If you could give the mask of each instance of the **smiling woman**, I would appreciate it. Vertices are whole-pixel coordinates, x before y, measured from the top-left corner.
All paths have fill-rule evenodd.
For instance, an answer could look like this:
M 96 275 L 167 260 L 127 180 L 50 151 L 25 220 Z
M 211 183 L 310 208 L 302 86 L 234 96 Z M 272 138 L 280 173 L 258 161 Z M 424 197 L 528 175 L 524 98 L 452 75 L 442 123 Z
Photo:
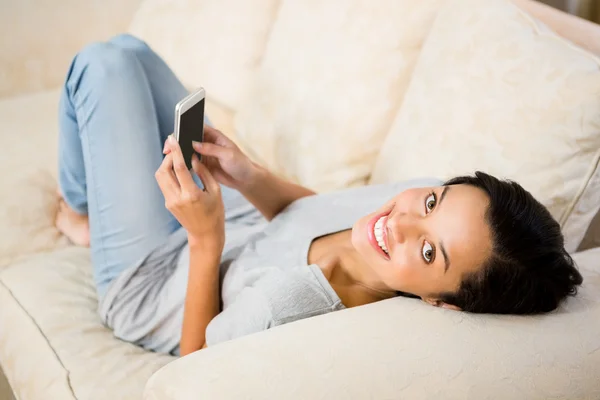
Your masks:
M 360 219 L 354 226 L 352 240 L 354 247 L 377 274 L 388 288 L 417 296 L 432 304 L 437 304 L 440 293 L 454 292 L 459 288 L 463 276 L 477 271 L 491 252 L 492 247 L 490 229 L 485 220 L 485 215 L 489 202 L 485 193 L 477 188 L 469 185 L 459 185 L 454 187 L 416 188 L 407 190 L 397 195 L 378 212 Z M 382 241 L 388 252 L 383 251 L 376 240 L 378 234 L 375 230 L 378 223 L 381 227 Z
M 231 140 L 205 122 L 205 142 L 192 144 L 202 156 L 202 164 L 196 156 L 189 171 L 177 142 L 169 139 L 175 104 L 188 93 L 168 67 L 146 44 L 126 34 L 107 42 L 88 46 L 75 57 L 68 73 L 60 104 L 59 177 L 64 203 L 57 220 L 58 228 L 75 241 L 83 232 L 90 243 L 101 318 L 117 337 L 155 351 L 186 354 L 214 344 L 298 320 L 394 297 L 400 292 L 417 297 L 435 306 L 474 312 L 529 313 L 553 310 L 582 280 L 564 248 L 561 231 L 546 209 L 519 185 L 480 173 L 443 183 L 433 178 L 369 186 L 321 194 L 283 179 L 251 161 Z
M 353 246 L 374 272 L 373 285 L 379 279 L 380 290 L 392 289 L 419 297 L 433 305 L 474 312 L 509 313 L 535 313 L 553 310 L 565 296 L 575 293 L 582 280 L 564 246 L 559 226 L 546 209 L 518 184 L 499 180 L 479 171 L 475 176 L 458 177 L 447 182 L 442 187 L 409 189 L 396 196 L 380 210 L 359 220 L 354 226 L 352 238 Z

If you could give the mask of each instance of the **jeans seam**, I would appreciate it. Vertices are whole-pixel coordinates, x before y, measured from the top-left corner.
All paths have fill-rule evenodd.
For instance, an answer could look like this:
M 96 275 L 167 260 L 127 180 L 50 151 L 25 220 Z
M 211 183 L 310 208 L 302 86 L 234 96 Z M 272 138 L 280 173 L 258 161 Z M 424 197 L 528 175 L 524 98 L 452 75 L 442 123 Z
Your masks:
M 86 121 L 83 127 L 80 126 L 79 134 L 80 136 L 80 142 L 83 150 L 84 143 L 83 136 L 88 131 L 88 120 L 89 116 L 83 104 L 79 98 L 78 93 L 73 93 L 74 107 L 77 113 L 81 112 L 85 118 L 82 120 Z M 94 166 L 94 162 L 92 160 L 93 153 L 91 150 L 91 135 L 87 135 L 87 150 L 90 161 L 90 176 L 96 185 Z M 100 246 L 103 262 L 106 265 L 107 259 L 104 243 L 104 235 L 100 234 L 101 235 L 94 235 L 101 241 Z M 102 224 L 102 217 L 93 223 L 98 224 L 98 228 L 101 233 L 104 232 L 104 228 Z M 90 195 L 89 184 L 89 178 L 86 176 L 86 196 L 88 199 Z M 93 191 L 94 193 L 96 204 L 99 206 L 98 192 L 95 187 Z M 98 280 L 95 285 L 99 287 L 101 283 L 99 277 L 93 277 Z M 90 230 L 91 228 L 91 219 L 90 221 Z M 98 270 L 96 267 L 94 271 Z M 89 203 L 88 205 L 88 211 L 89 209 Z

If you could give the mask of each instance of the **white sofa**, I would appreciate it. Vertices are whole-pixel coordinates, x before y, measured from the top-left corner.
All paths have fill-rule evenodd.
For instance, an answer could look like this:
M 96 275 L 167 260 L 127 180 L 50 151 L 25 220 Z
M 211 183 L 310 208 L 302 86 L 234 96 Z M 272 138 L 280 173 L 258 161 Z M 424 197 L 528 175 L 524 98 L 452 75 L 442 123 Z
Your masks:
M 594 218 L 600 206 L 600 62 L 600 27 L 527 0 L 492 0 L 329 0 L 325 1 L 261 0 L 115 0 L 96 2 L 38 0 L 3 4 L 0 19 L 0 128 L 3 152 L 0 163 L 0 366 L 18 399 L 402 399 L 600 399 L 600 218 Z M 585 279 L 579 294 L 548 315 L 529 317 L 471 315 L 432 308 L 416 300 L 394 299 L 305 320 L 208 348 L 181 359 L 148 352 L 115 338 L 99 321 L 88 250 L 72 246 L 52 227 L 56 208 L 57 92 L 71 57 L 87 42 L 106 39 L 125 30 L 143 38 L 168 61 L 188 87 L 203 85 L 209 94 L 208 114 L 217 127 L 233 137 L 253 158 L 285 176 L 322 191 L 422 175 L 448 176 L 480 169 L 520 181 L 546 204 L 562 224 L 569 247 Z

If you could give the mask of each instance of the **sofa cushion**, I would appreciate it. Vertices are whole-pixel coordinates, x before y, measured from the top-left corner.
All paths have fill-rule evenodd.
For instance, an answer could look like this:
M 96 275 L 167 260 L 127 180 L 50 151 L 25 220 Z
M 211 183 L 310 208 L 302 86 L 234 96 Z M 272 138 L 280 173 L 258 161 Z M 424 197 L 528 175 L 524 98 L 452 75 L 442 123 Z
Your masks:
M 21 1 L 2 3 L 0 15 L 0 97 L 5 97 L 55 88 L 64 81 L 70 63 L 77 51 L 89 42 L 106 39 L 126 29 L 139 5 L 140 0 L 103 0 L 101 4 L 88 1 L 74 0 L 61 0 L 60 2 L 48 1 L 25 2 Z
M 237 133 L 244 148 L 252 158 L 288 178 L 320 191 L 365 184 L 370 173 L 376 156 L 402 99 L 422 44 L 442 0 L 389 0 L 374 2 L 366 0 L 312 1 L 283 1 L 256 79 L 252 88 L 236 116 Z
M 378 183 L 427 176 L 446 178 L 481 170 L 497 176 L 517 180 L 547 207 L 563 227 L 567 250 L 575 252 L 600 204 L 600 61 L 597 57 L 561 38 L 507 0 L 451 0 L 440 11 L 421 54 L 403 105 L 384 144 L 373 173 L 371 183 Z
M 58 204 L 56 192 L 57 170 L 57 141 L 58 119 L 57 115 L 59 91 L 49 91 L 12 98 L 7 98 L 0 101 L 0 136 L 4 153 L 0 161 L 0 236 L 0 269 L 18 257 L 68 245 L 68 241 L 55 229 L 54 224 Z M 35 117 L 30 116 L 35 109 Z
M 570 299 L 556 311 L 545 315 L 531 316 L 509 316 L 473 314 L 435 308 L 415 299 L 396 298 L 294 322 L 259 333 L 211 347 L 168 364 L 150 379 L 145 390 L 145 400 L 217 399 L 222 400 L 249 398 L 298 400 L 332 398 L 349 400 L 376 399 L 459 399 L 463 400 L 588 399 L 600 399 L 600 271 L 597 264 L 600 254 L 599 248 L 573 256 L 585 279 L 578 296 Z
M 27 399 L 139 399 L 147 379 L 162 366 L 171 361 L 174 357 L 148 352 L 134 345 L 116 339 L 110 330 L 102 325 L 97 309 L 98 305 L 92 278 L 89 251 L 83 248 L 67 247 L 51 253 L 39 254 L 25 258 L 0 271 L 0 362 L 18 398 Z
M 253 73 L 263 54 L 265 44 L 278 8 L 279 0 L 255 0 L 251 1 L 237 0 L 144 0 L 134 18 L 130 28 L 130 32 L 148 42 L 155 51 L 164 58 L 177 75 L 187 86 L 204 87 L 213 99 L 231 108 L 236 109 L 242 96 L 250 83 Z

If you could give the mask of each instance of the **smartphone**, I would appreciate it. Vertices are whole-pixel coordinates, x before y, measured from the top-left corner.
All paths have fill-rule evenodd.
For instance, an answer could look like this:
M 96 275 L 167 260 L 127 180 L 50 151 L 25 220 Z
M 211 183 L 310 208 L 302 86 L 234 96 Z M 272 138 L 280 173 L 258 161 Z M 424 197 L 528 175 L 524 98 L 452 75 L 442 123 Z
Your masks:
M 187 96 L 178 103 L 175 108 L 175 118 L 174 135 L 179 144 L 188 169 L 192 168 L 191 160 L 194 153 L 201 159 L 201 155 L 196 153 L 192 146 L 192 141 L 203 142 L 205 98 L 205 90 L 200 88 Z

